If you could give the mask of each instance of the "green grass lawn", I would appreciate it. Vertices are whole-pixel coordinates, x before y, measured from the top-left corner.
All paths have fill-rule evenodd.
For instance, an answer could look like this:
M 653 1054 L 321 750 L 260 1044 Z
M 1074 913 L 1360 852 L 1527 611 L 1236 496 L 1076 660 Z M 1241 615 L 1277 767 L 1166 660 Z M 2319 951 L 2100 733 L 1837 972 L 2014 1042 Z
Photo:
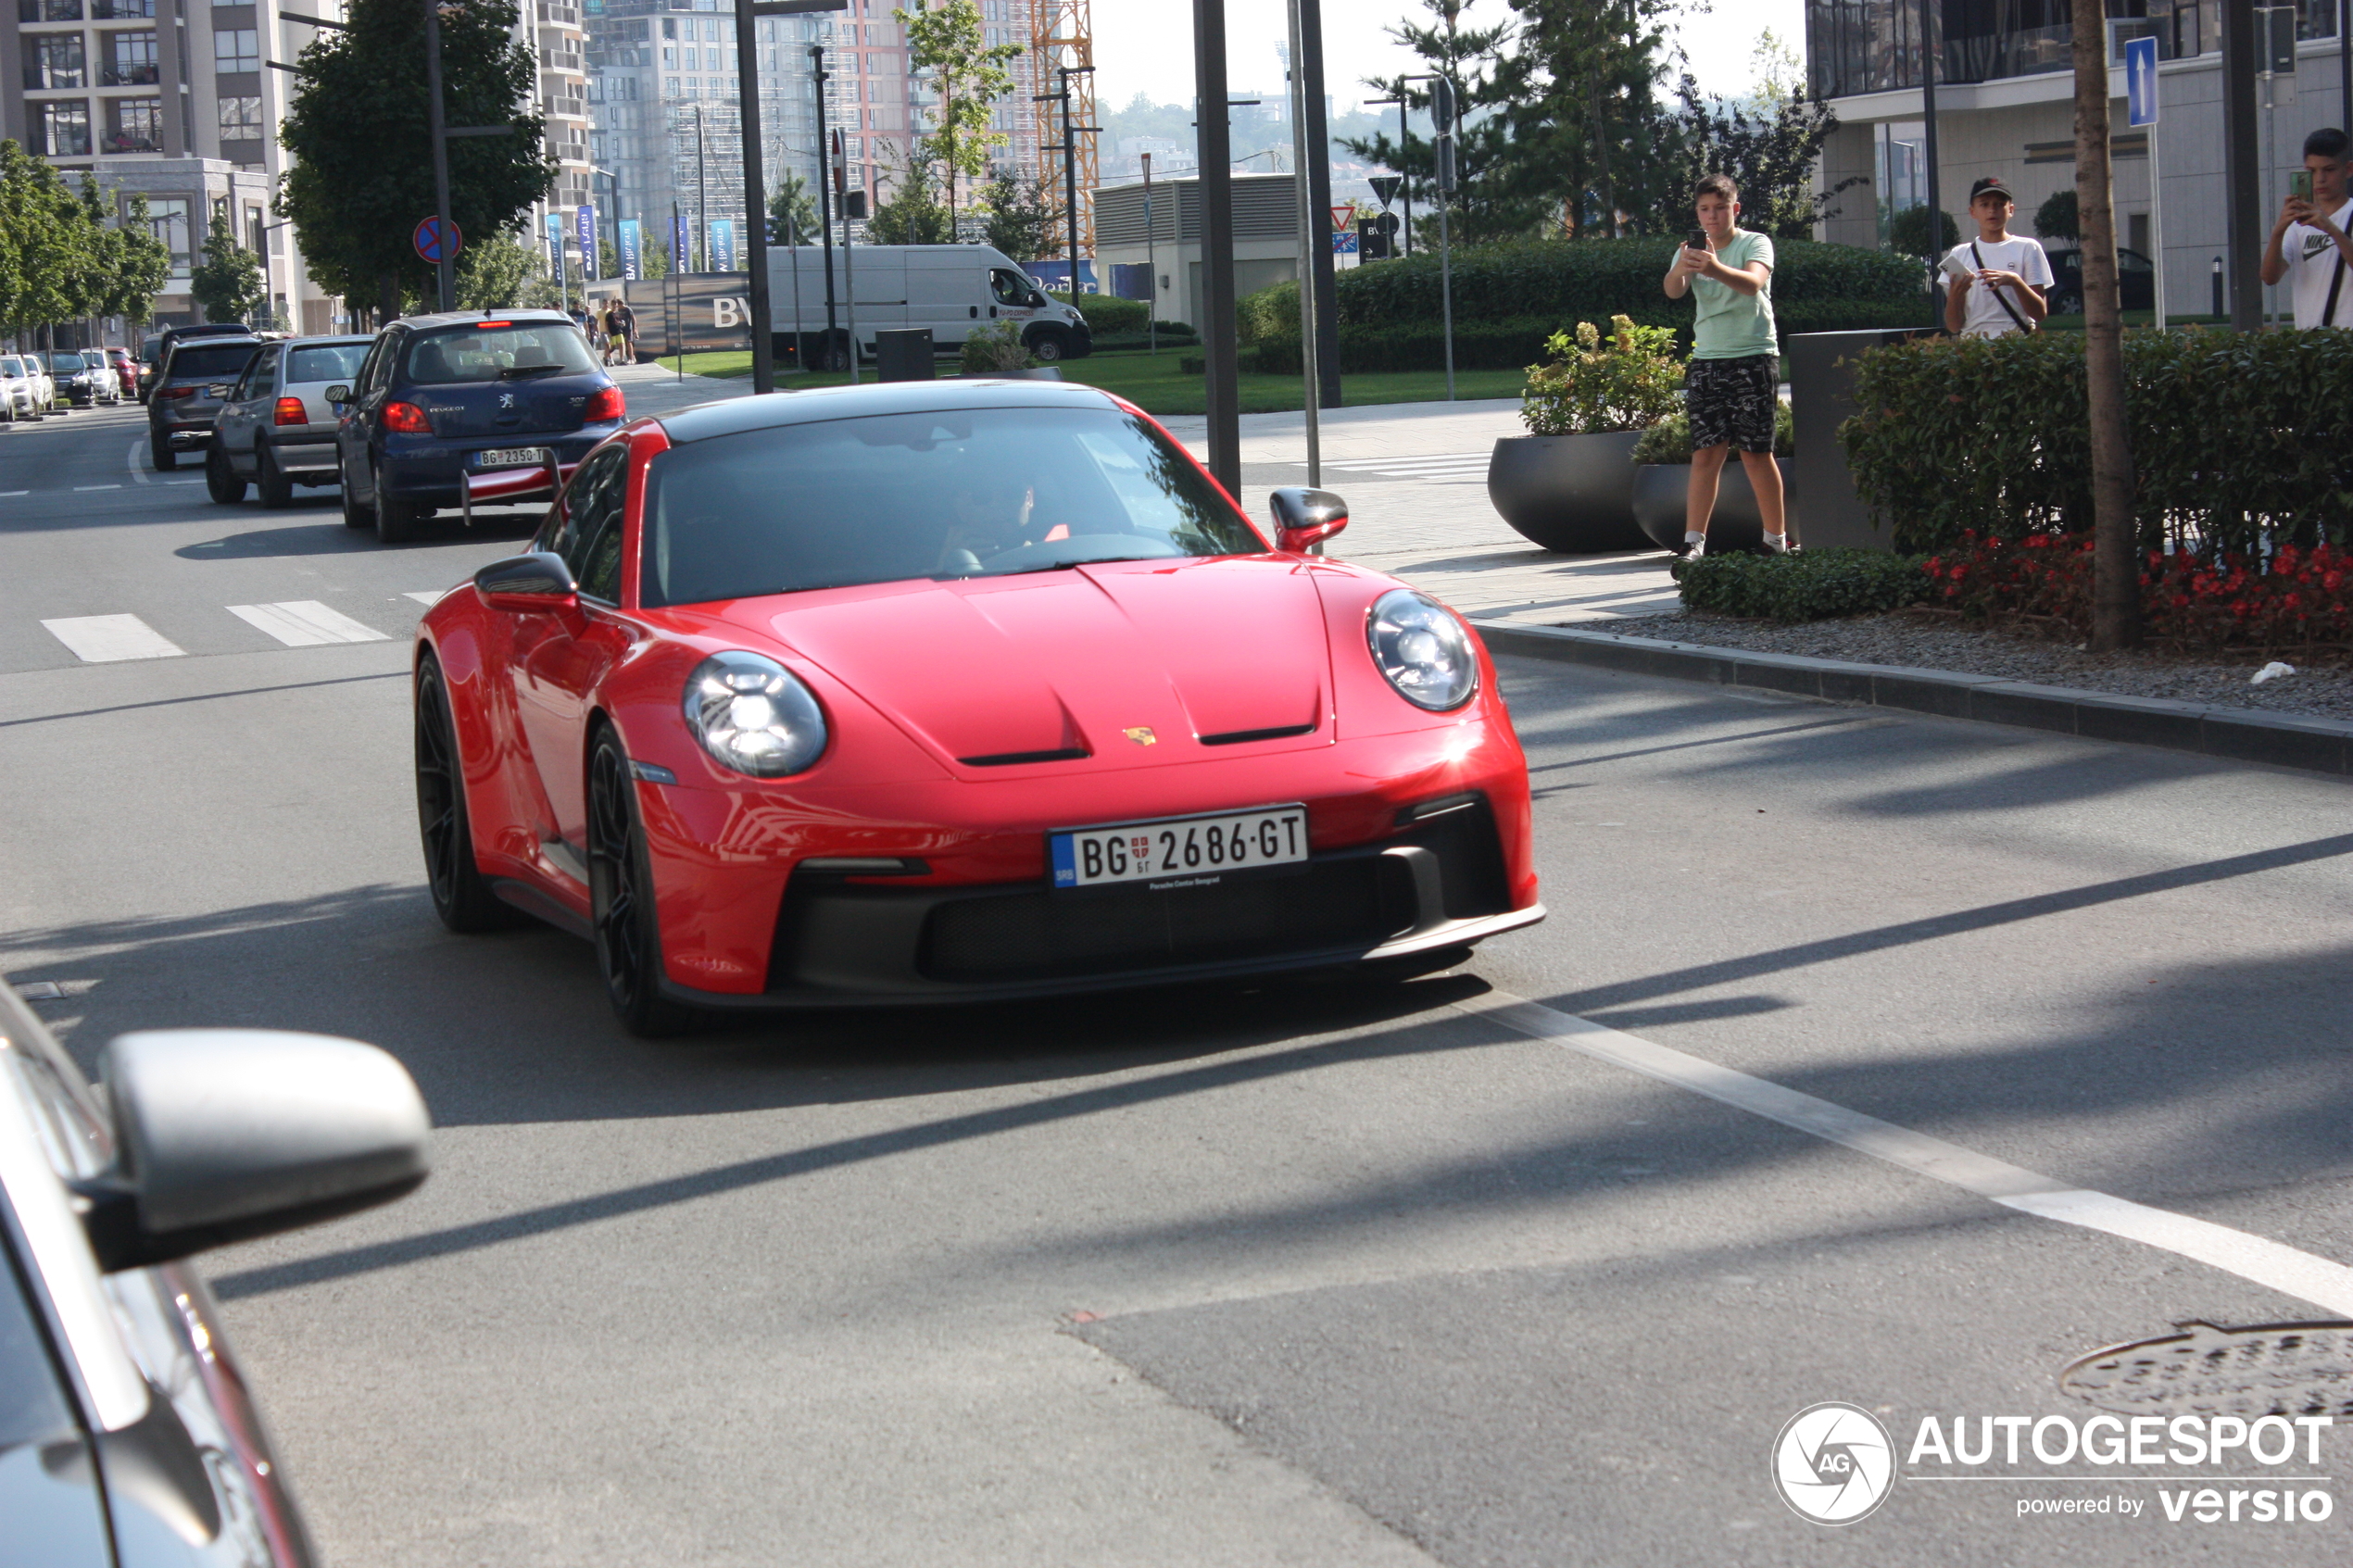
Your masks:
M 1199 350 L 1189 345 L 1184 349 L 1165 348 L 1156 356 L 1141 351 L 1101 353 L 1063 363 L 1063 379 L 1103 387 L 1158 415 L 1201 414 L 1206 410 L 1203 377 L 1180 372 L 1181 358 Z M 1443 370 L 1343 376 L 1343 404 L 1353 406 L 1443 400 L 1446 395 Z M 1295 411 L 1303 408 L 1303 389 L 1300 377 L 1245 373 L 1237 380 L 1241 412 Z M 1522 391 L 1523 373 L 1516 370 L 1459 371 L 1455 393 L 1460 399 L 1515 397 Z M 749 375 L 750 356 L 746 352 L 686 354 L 685 370 L 694 374 L 729 378 Z M 779 377 L 781 385 L 813 387 L 845 384 L 849 378 L 841 372 Z M 676 367 L 677 356 L 660 361 L 666 367 Z

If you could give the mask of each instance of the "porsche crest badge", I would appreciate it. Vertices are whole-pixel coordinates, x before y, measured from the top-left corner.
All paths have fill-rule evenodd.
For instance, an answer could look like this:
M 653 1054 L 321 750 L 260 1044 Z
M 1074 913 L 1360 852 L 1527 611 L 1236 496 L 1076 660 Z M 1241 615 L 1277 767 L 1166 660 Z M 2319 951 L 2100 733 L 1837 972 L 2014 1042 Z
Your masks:
M 1157 737 L 1152 729 L 1147 726 L 1137 726 L 1126 729 L 1123 732 L 1126 738 L 1139 745 L 1147 746 L 1156 744 Z

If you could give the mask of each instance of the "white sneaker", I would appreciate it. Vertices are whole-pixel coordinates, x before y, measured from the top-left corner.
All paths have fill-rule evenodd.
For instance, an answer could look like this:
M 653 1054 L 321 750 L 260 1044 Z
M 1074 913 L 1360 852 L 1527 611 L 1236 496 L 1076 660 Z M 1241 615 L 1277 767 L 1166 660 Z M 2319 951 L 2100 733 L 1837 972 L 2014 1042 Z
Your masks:
M 1788 543 L 1785 533 L 1763 535 L 1764 542 L 1768 550 L 1775 554 L 1787 554 L 1793 547 Z
M 1704 535 L 1686 535 L 1684 559 L 1695 559 L 1704 557 L 1705 553 L 1705 539 Z

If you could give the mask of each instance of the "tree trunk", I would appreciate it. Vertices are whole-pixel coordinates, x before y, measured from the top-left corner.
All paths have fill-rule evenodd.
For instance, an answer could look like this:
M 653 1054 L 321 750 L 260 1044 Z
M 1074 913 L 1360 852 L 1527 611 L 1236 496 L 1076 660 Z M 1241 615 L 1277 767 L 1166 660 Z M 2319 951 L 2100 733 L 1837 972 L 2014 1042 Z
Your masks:
M 379 294 L 378 315 L 380 322 L 388 322 L 399 315 L 400 297 L 397 273 L 387 271 L 379 274 Z
M 1609 134 L 1604 114 L 1600 65 L 1596 62 L 1589 78 L 1589 119 L 1588 133 L 1594 150 L 1596 171 L 1596 187 L 1602 205 L 1603 233 L 1611 238 L 1618 237 L 1614 183 L 1609 164 Z
M 2127 431 L 2120 345 L 2121 326 L 2110 171 L 2108 71 L 2104 6 L 2100 0 L 2073 0 L 2073 59 L 2075 70 L 2076 176 L 2081 237 L 2095 541 L 2095 569 L 2092 647 L 2098 652 L 2135 646 L 2142 641 L 2138 552 L 2133 508 L 2133 480 Z

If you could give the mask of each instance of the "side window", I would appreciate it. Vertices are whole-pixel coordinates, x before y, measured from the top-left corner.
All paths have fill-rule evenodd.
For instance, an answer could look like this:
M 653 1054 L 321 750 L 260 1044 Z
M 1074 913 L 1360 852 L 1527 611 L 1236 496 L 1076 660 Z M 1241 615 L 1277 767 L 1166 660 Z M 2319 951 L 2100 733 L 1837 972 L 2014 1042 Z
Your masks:
M 585 488 L 575 486 L 580 497 L 574 508 L 573 549 L 563 552 L 583 595 L 608 603 L 618 603 L 620 588 L 620 567 L 628 455 L 626 447 L 618 446 L 598 453 L 591 461 Z
M 271 383 L 279 350 L 270 347 L 255 355 L 233 393 L 233 400 L 241 402 L 261 395 Z
M 1003 269 L 993 269 L 990 273 L 990 282 L 993 297 L 1001 306 L 1019 307 L 1027 303 L 1027 286 L 1026 278 L 1021 274 Z

